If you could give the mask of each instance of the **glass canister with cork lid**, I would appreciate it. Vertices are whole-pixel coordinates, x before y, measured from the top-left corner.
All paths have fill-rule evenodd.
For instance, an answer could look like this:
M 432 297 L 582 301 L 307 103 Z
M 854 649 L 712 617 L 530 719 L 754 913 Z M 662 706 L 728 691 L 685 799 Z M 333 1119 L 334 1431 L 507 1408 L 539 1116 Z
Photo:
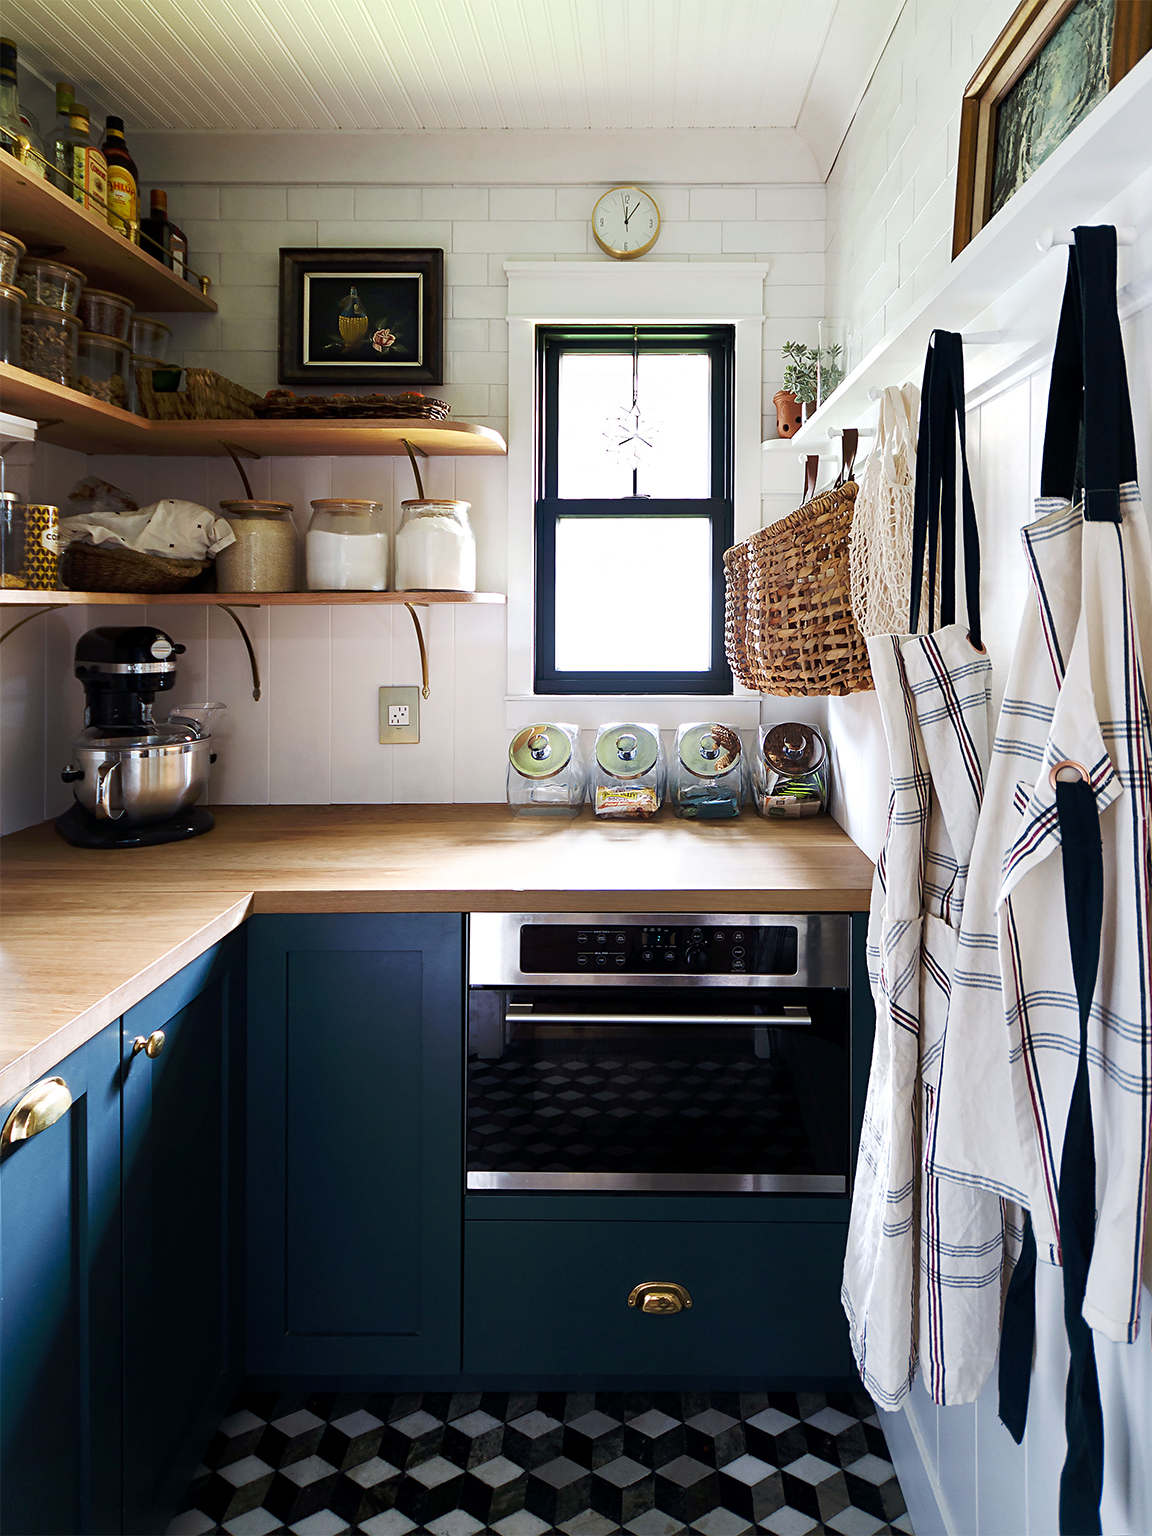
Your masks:
M 342 498 L 330 498 L 310 502 L 313 512 L 305 538 L 306 584 L 309 590 L 348 591 L 384 591 L 388 589 L 389 559 L 387 514 L 383 504 L 373 501 Z
M 235 542 L 220 550 L 215 559 L 217 590 L 223 592 L 288 592 L 296 590 L 298 545 L 296 531 L 291 518 L 292 505 L 275 501 L 250 499 L 220 502 L 220 506 L 235 537 Z
M 741 738 L 734 727 L 718 723 L 692 723 L 679 726 L 677 733 L 675 757 L 670 770 L 670 795 L 676 815 L 689 819 L 710 820 L 730 819 L 739 815 L 746 795 L 744 761 Z
M 658 728 L 654 724 L 631 723 L 612 723 L 599 727 L 595 745 L 592 786 L 592 796 L 596 816 L 618 819 L 647 819 L 658 813 L 663 799 L 665 775 L 664 752 Z
M 510 743 L 507 776 L 507 800 L 513 814 L 573 817 L 579 815 L 585 796 L 587 774 L 580 755 L 578 726 L 551 722 L 530 725 L 517 732 Z
M 754 791 L 757 810 L 766 818 L 793 818 L 815 816 L 829 809 L 830 769 L 826 745 L 819 732 L 812 726 L 795 721 L 761 728 L 759 747 L 753 767 Z
M 468 515 L 471 503 L 459 500 L 420 498 L 402 502 L 402 521 L 396 537 L 396 587 L 397 591 L 436 590 L 471 592 L 476 591 L 476 542 Z

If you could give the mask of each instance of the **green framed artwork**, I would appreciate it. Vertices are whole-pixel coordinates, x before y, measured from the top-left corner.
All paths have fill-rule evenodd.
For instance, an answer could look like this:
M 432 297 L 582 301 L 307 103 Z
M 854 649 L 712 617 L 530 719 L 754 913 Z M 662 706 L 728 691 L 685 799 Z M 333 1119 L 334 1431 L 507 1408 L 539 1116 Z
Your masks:
M 953 248 L 954 259 L 1152 45 L 1152 5 L 1146 0 L 1023 0 L 968 84 L 962 105 Z

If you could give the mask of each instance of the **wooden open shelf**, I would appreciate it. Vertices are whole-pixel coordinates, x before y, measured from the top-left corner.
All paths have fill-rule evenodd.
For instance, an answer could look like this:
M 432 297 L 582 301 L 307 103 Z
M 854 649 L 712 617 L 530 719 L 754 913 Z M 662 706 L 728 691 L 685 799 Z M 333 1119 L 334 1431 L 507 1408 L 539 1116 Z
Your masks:
M 20 239 L 32 252 L 46 253 L 83 271 L 92 286 L 111 290 L 131 299 L 138 309 L 156 311 L 215 312 L 218 306 L 194 285 L 186 282 L 153 256 L 112 229 L 103 217 L 87 210 L 41 178 L 31 174 L 7 155 L 0 157 L 0 199 L 4 230 Z
M 505 605 L 508 599 L 503 593 L 439 591 L 388 591 L 384 592 L 316 591 L 277 593 L 218 592 L 176 593 L 118 593 L 16 589 L 0 589 L 0 606 L 22 606 L 102 604 L 107 605 L 197 605 L 246 607 L 287 606 L 412 605 L 418 606 L 474 604 Z
M 148 420 L 8 364 L 0 363 L 0 410 L 37 421 L 39 440 L 90 454 L 134 454 L 196 456 L 225 456 L 224 440 L 263 456 L 404 456 L 404 438 L 428 456 L 500 456 L 508 452 L 503 437 L 493 429 L 462 421 L 431 421 L 424 419 L 307 421 L 242 419 L 238 420 L 166 422 Z

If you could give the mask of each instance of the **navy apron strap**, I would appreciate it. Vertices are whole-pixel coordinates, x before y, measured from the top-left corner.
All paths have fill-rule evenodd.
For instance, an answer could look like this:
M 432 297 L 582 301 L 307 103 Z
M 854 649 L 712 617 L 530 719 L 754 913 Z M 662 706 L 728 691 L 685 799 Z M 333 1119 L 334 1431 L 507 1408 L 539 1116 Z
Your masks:
M 1025 1213 L 1022 1243 L 1005 1298 L 998 1366 L 999 1417 L 1017 1444 L 1021 1444 L 1026 1426 L 1035 1333 L 1035 1281 L 1037 1250 L 1030 1215 Z
M 1041 496 L 1076 500 L 1079 450 L 1083 430 L 1084 517 L 1090 521 L 1120 521 L 1119 486 L 1136 479 L 1136 454 L 1133 421 L 1116 298 L 1117 247 L 1113 226 L 1083 227 L 1075 229 L 1054 355 L 1041 474 Z
M 970 637 L 977 649 L 982 649 L 979 594 L 980 560 L 979 539 L 966 455 L 966 427 L 962 336 L 938 330 L 932 333 L 924 368 L 915 484 L 909 632 L 916 633 L 920 624 L 925 565 L 927 559 L 928 629 L 956 621 L 956 520 L 957 444 L 961 477 L 961 525 L 964 556 L 965 600 Z M 936 596 L 939 567 L 938 615 Z
M 1088 1025 L 1099 962 L 1103 909 L 1104 872 L 1098 808 L 1091 784 L 1084 780 L 1068 783 L 1057 780 L 1056 795 L 1062 850 L 1066 915 L 1079 1014 L 1079 1048 L 1077 1069 L 1064 1136 L 1060 1167 L 1058 1197 L 1065 1322 L 1070 1349 L 1065 1411 L 1067 1452 L 1060 1483 L 1060 1536 L 1099 1536 L 1101 1528 L 1099 1508 L 1102 1491 L 1104 1436 L 1092 1332 L 1082 1312 L 1093 1249 L 1096 1217 L 1096 1172 L 1088 1060 Z

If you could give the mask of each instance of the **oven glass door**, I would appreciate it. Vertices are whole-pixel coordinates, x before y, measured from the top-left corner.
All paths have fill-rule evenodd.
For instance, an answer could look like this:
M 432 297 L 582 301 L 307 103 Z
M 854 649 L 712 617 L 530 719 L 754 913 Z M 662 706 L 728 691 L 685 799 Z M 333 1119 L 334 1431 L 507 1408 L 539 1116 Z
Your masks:
M 467 1187 L 476 1190 L 716 1191 L 844 1194 L 847 1189 L 849 1134 L 849 1014 L 846 990 L 638 990 L 606 988 L 471 989 L 467 1075 Z

